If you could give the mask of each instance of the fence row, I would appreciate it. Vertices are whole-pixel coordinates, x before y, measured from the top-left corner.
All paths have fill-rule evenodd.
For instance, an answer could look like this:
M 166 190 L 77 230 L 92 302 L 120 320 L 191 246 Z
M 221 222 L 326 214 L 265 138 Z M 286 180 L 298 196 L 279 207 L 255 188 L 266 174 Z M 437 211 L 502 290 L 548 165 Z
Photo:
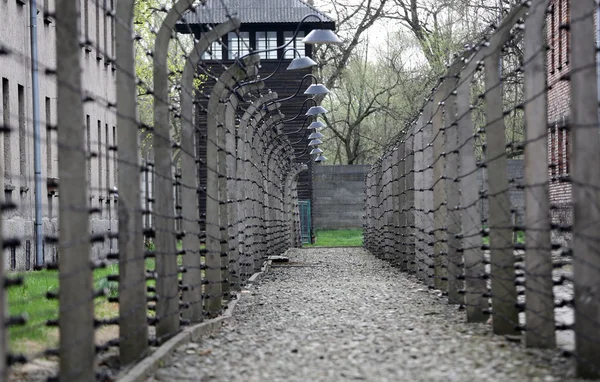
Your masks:
M 58 208 L 45 224 L 57 219 L 56 235 L 44 235 L 44 246 L 55 248 L 55 255 L 35 262 L 35 272 L 9 272 L 0 279 L 0 317 L 7 317 L 5 325 L 0 326 L 0 379 L 21 377 L 25 370 L 20 364 L 50 361 L 28 378 L 59 377 L 67 382 L 108 378 L 115 367 L 106 367 L 106 354 L 115 349 L 121 368 L 144 357 L 151 345 L 160 344 L 188 325 L 217 315 L 270 255 L 282 254 L 287 248 L 301 245 L 297 190 L 298 176 L 308 166 L 296 161 L 297 155 L 283 130 L 283 118 L 276 93 L 270 92 L 258 75 L 259 55 L 253 54 L 235 61 L 217 78 L 201 63 L 206 52 L 230 32 L 239 32 L 240 20 L 233 18 L 188 41 L 174 32 L 185 11 L 194 11 L 192 0 L 179 0 L 169 9 L 154 10 L 165 18 L 150 39 L 134 33 L 134 1 L 103 2 L 85 1 L 85 21 L 78 1 L 57 0 L 54 10 L 47 10 L 44 19 L 56 26 L 56 61 L 50 64 L 36 61 L 42 81 L 56 81 L 56 116 L 46 115 L 45 149 L 50 161 L 57 161 L 58 177 L 21 171 L 17 174 L 0 159 L 0 187 L 9 190 L 14 179 L 45 181 L 49 197 L 46 208 L 52 208 L 52 198 L 58 197 Z M 0 242 L 5 250 L 0 259 L 0 270 L 20 268 L 2 262 L 35 239 L 33 233 L 1 226 L 12 211 L 19 211 L 28 194 L 21 186 L 19 197 L 3 193 Z M 23 129 L 28 113 L 10 108 L 6 98 L 3 107 L 2 147 L 9 147 L 17 134 L 20 144 L 42 138 Z M 95 53 L 96 62 L 107 61 L 104 69 L 112 78 L 116 99 L 109 92 L 91 91 L 82 85 L 82 77 L 90 64 L 89 55 Z M 101 7 L 104 13 L 104 41 L 88 37 L 87 7 Z M 153 85 L 139 78 L 140 48 L 145 46 L 151 63 Z M 139 99 L 149 94 L 153 99 L 153 124 L 140 121 Z M 182 71 L 174 70 L 172 51 L 175 44 L 184 50 Z M 205 89 L 206 102 L 198 101 L 197 87 L 208 78 L 217 82 L 211 89 Z M 2 46 L 1 55 L 8 60 L 31 59 Z M 89 109 L 104 116 L 96 131 Z M 106 33 L 114 33 L 115 51 L 108 49 Z M 207 121 L 206 126 L 196 124 L 201 113 Z
M 569 19 L 562 23 L 555 23 L 555 11 L 548 0 L 523 1 L 494 28 L 494 32 L 456 57 L 427 100 L 418 117 L 384 153 L 372 167 L 366 179 L 365 246 L 376 255 L 415 275 L 429 287 L 443 290 L 450 304 L 464 305 L 468 322 L 491 322 L 494 334 L 521 335 L 526 346 L 544 348 L 559 347 L 576 360 L 578 374 L 583 377 L 600 377 L 600 318 L 597 310 L 600 303 L 600 155 L 594 14 L 597 6 L 594 1 L 571 1 Z M 524 157 L 524 177 L 508 178 L 507 159 Z M 510 198 L 512 192 L 524 193 L 525 209 L 523 222 L 514 219 L 515 207 Z M 557 103 L 571 105 L 558 116 L 553 107 Z M 567 63 L 557 69 L 554 62 L 565 57 L 564 50 L 568 50 Z M 566 189 L 569 199 L 558 199 L 556 189 Z M 523 128 L 522 137 L 514 139 L 518 126 Z M 560 32 L 551 29 L 560 24 Z

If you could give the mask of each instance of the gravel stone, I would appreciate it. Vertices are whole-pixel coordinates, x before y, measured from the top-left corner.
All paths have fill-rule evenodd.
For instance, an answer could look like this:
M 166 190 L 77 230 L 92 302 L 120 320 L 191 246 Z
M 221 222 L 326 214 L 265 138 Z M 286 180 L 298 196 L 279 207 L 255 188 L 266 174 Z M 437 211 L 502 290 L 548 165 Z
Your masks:
M 415 279 L 359 248 L 290 249 L 286 254 L 290 263 L 277 264 L 257 283 L 249 286 L 238 302 L 232 321 L 217 333 L 207 336 L 195 344 L 181 345 L 148 381 L 282 381 L 489 381 L 575 381 L 572 360 L 560 356 L 558 351 L 527 349 L 520 344 L 492 334 L 490 325 L 466 323 L 464 310 L 448 304 L 439 291 L 430 291 Z

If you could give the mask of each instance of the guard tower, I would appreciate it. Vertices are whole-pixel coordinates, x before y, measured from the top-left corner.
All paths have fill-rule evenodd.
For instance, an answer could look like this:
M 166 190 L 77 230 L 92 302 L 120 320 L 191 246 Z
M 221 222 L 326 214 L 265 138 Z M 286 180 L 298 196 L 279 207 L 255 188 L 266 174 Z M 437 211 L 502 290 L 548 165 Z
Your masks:
M 183 21 L 177 24 L 177 32 L 182 33 L 192 33 L 197 37 L 216 25 L 226 21 L 231 17 L 236 17 L 241 20 L 240 34 L 233 32 L 224 37 L 222 42 L 213 44 L 203 58 L 201 72 L 209 72 L 213 78 L 218 78 L 237 58 L 245 55 L 252 51 L 272 49 L 293 40 L 286 48 L 263 53 L 259 53 L 261 60 L 260 76 L 263 78 L 276 71 L 274 75 L 265 81 L 265 88 L 277 93 L 280 99 L 291 96 L 300 89 L 297 96 L 283 103 L 280 110 L 284 113 L 287 120 L 302 112 L 299 118 L 284 125 L 283 129 L 294 146 L 295 153 L 305 153 L 295 159 L 308 164 L 308 170 L 301 173 L 298 184 L 298 196 L 300 201 L 309 201 L 312 207 L 312 161 L 307 148 L 308 142 L 306 129 L 299 132 L 305 124 L 304 112 L 313 104 L 304 104 L 308 96 L 303 95 L 304 90 L 312 83 L 310 78 L 301 81 L 306 74 L 312 74 L 312 68 L 289 71 L 285 70 L 296 55 L 312 56 L 312 46 L 302 43 L 302 38 L 314 29 L 335 29 L 335 22 L 310 4 L 300 0 L 208 0 L 205 5 L 184 14 Z M 197 146 L 199 158 L 206 158 L 206 142 L 200 138 Z M 197 113 L 196 121 L 201 130 L 206 124 L 206 116 L 202 113 Z M 207 99 L 202 89 L 198 89 L 197 100 L 200 105 L 206 105 Z M 205 204 L 204 195 L 200 194 L 201 213 L 204 213 Z M 206 90 L 212 88 L 215 80 L 209 79 L 205 86 Z M 200 179 L 206 179 L 206 169 L 200 169 Z M 294 48 L 299 52 L 285 51 L 289 48 Z M 317 16 L 304 19 L 308 14 Z M 296 29 L 299 33 L 293 38 Z

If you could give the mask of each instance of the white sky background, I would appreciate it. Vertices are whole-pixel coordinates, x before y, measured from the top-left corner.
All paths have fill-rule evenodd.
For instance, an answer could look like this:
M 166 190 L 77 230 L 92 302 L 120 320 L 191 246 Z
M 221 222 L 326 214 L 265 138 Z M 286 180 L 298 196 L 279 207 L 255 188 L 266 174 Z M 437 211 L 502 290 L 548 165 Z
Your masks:
M 376 61 L 381 54 L 385 54 L 389 46 L 389 42 L 393 44 L 398 37 L 398 33 L 403 32 L 405 39 L 410 39 L 414 48 L 407 49 L 402 56 L 402 60 L 409 66 L 414 66 L 423 65 L 426 61 L 413 36 L 409 33 L 407 29 L 401 26 L 397 21 L 391 20 L 379 20 L 366 32 L 362 34 L 362 39 L 365 44 L 368 43 L 369 54 L 368 61 Z M 327 14 L 335 20 L 338 17 L 333 13 L 327 11 L 331 9 L 331 2 L 326 0 L 314 0 L 315 7 Z M 362 0 L 340 0 L 340 3 L 343 2 L 350 4 L 360 4 Z

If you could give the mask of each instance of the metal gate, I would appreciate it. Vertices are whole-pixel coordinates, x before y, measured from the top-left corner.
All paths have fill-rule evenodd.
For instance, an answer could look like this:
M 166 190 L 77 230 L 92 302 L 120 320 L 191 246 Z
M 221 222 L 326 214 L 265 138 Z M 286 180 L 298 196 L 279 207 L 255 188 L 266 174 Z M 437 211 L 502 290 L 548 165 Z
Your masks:
M 310 200 L 299 200 L 300 225 L 301 231 L 301 240 L 302 244 L 311 244 L 311 204 Z

